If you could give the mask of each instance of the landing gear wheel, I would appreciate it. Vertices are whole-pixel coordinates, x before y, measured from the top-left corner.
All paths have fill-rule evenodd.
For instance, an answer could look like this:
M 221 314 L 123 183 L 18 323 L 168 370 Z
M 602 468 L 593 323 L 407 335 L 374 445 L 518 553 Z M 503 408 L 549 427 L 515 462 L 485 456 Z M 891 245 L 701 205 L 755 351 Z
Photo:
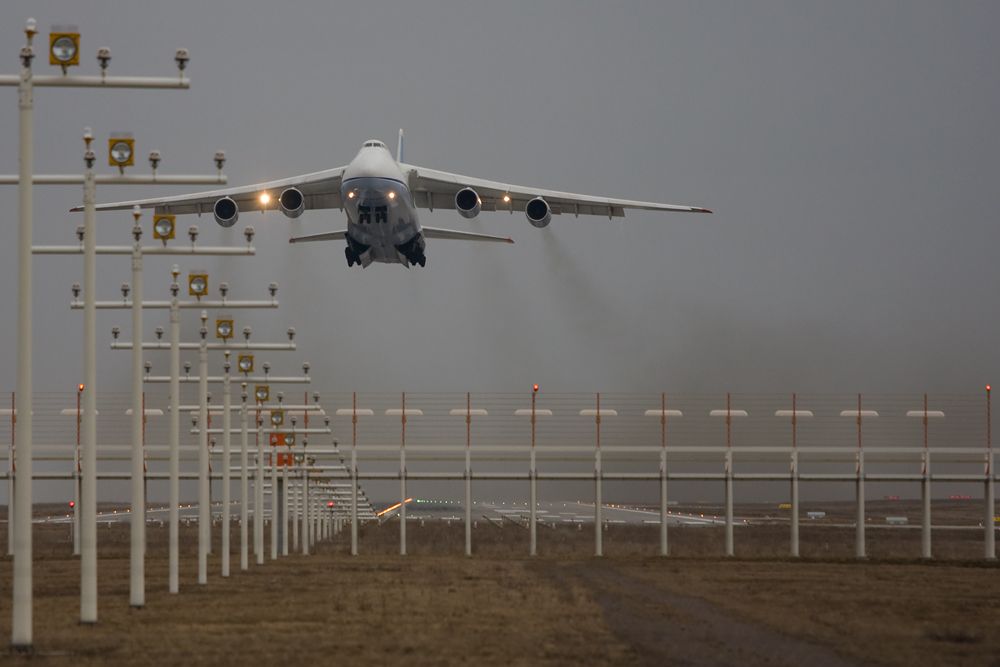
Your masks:
M 345 248 L 345 254 L 349 267 L 352 267 L 356 263 L 360 264 L 360 260 L 355 252 L 354 252 L 349 246 Z

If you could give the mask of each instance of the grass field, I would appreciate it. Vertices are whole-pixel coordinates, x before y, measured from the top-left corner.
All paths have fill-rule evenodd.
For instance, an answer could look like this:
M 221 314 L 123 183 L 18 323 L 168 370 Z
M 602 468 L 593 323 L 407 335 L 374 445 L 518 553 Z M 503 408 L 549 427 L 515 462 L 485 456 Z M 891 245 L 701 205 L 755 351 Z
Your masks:
M 95 626 L 79 626 L 79 570 L 65 526 L 38 526 L 35 532 L 35 656 L 0 656 L 13 663 L 186 665 L 193 664 L 341 663 L 402 664 L 685 664 L 689 665 L 1000 664 L 1000 567 L 971 559 L 981 554 L 981 531 L 943 531 L 935 535 L 935 552 L 949 558 L 925 563 L 909 557 L 919 552 L 919 530 L 871 530 L 871 560 L 852 561 L 852 530 L 802 525 L 802 561 L 786 560 L 787 526 L 758 526 L 737 529 L 737 559 L 719 559 L 723 532 L 715 528 L 671 529 L 672 558 L 656 558 L 657 528 L 614 526 L 605 533 L 606 558 L 592 558 L 592 527 L 539 529 L 539 558 L 527 558 L 527 531 L 516 525 L 500 528 L 481 520 L 474 532 L 475 557 L 463 558 L 463 526 L 429 522 L 408 527 L 410 556 L 398 557 L 398 523 L 364 526 L 361 556 L 350 557 L 345 534 L 308 556 L 294 555 L 240 572 L 237 552 L 231 578 L 221 579 L 218 555 L 211 557 L 209 584 L 195 585 L 195 527 L 182 529 L 182 593 L 166 593 L 166 529 L 150 527 L 147 555 L 147 607 L 137 611 L 128 607 L 128 526 L 100 527 L 100 622 Z M 0 558 L 0 633 L 9 638 L 11 562 Z

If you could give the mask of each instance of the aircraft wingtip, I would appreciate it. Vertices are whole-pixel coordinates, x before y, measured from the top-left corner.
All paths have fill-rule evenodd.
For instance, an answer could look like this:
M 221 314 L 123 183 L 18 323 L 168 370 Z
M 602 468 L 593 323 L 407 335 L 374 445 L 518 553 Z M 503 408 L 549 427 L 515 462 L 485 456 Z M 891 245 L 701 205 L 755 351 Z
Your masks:
M 707 208 L 703 208 L 699 207 L 699 208 L 694 209 L 695 212 L 713 214 L 713 211 Z
M 83 207 L 81 206 L 75 206 L 70 209 L 70 212 L 78 212 L 83 211 Z

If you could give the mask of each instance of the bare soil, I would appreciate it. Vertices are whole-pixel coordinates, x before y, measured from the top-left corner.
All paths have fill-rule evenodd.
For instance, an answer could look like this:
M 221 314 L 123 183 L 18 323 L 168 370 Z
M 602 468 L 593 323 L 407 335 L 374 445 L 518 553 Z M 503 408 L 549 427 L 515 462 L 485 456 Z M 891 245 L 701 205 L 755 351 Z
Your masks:
M 233 576 L 221 579 L 217 525 L 208 585 L 195 585 L 195 526 L 182 528 L 181 594 L 167 594 L 166 528 L 148 528 L 146 608 L 135 610 L 128 606 L 128 525 L 99 528 L 100 623 L 90 626 L 79 625 L 79 563 L 71 554 L 68 526 L 37 526 L 35 532 L 35 655 L 0 655 L 3 663 L 199 665 L 246 663 L 498 664 L 817 665 L 1000 665 L 1000 567 L 981 561 L 981 531 L 941 531 L 935 534 L 935 552 L 953 560 L 919 562 L 919 530 L 870 531 L 871 560 L 854 562 L 851 529 L 802 526 L 803 560 L 787 560 L 787 526 L 755 526 L 736 530 L 737 559 L 720 559 L 722 531 L 715 528 L 671 528 L 671 558 L 657 558 L 657 527 L 613 526 L 605 532 L 605 559 L 592 558 L 593 526 L 539 529 L 539 558 L 528 558 L 527 530 L 512 524 L 500 528 L 480 519 L 474 533 L 475 556 L 465 559 L 463 525 L 432 522 L 408 525 L 408 557 L 399 556 L 398 522 L 363 526 L 360 557 L 350 557 L 348 534 L 323 544 L 310 556 L 294 555 L 239 571 L 238 527 L 233 526 Z M 0 636 L 10 637 L 11 561 L 0 557 Z

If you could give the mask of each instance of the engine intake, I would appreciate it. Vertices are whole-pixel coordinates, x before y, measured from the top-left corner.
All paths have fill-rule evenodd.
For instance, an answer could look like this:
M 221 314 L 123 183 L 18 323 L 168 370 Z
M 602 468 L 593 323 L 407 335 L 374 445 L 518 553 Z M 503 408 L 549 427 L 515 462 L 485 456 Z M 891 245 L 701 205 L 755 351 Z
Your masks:
M 285 216 L 291 219 L 298 218 L 304 210 L 304 196 L 301 191 L 294 187 L 290 187 L 282 191 L 279 197 L 279 203 L 281 210 Z
M 531 225 L 537 228 L 544 228 L 551 222 L 551 209 L 545 200 L 540 197 L 536 197 L 528 202 L 525 209 L 526 216 Z
M 225 228 L 231 227 L 238 221 L 239 211 L 237 203 L 229 196 L 218 199 L 215 203 L 213 207 L 214 218 L 219 225 Z
M 481 212 L 481 201 L 476 191 L 471 188 L 463 188 L 456 193 L 455 198 L 455 205 L 456 209 L 463 218 L 470 219 L 474 218 Z

